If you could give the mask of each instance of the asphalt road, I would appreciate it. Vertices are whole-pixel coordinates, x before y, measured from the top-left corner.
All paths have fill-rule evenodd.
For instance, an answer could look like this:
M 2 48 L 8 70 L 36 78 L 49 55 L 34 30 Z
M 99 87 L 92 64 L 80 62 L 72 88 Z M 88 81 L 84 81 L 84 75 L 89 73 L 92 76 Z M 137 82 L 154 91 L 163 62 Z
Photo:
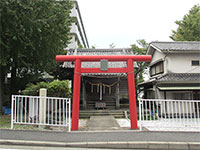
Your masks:
M 9 130 L 1 129 L 0 132 L 0 139 L 7 140 L 20 140 L 33 141 L 64 142 L 108 142 L 112 141 L 116 142 L 133 141 L 148 141 L 169 142 L 200 142 L 200 132 L 153 132 L 145 131 L 147 132 L 131 131 L 112 131 L 104 132 L 106 131 L 96 132 L 83 132 L 79 131 L 73 132 L 65 132 L 47 131 L 43 131 L 13 130 Z

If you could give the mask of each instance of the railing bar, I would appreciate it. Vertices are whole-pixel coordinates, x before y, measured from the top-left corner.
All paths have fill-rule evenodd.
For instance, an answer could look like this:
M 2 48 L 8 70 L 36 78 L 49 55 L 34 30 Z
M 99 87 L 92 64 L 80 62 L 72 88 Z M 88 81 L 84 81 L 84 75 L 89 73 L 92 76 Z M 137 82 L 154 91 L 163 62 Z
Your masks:
M 63 120 L 62 124 L 64 125 L 65 123 L 64 119 L 65 121 L 65 114 L 64 116 L 65 112 L 64 114 L 65 110 L 64 103 L 65 99 L 62 100 L 63 106 Z
M 163 102 L 161 100 L 161 107 L 160 105 L 161 111 L 161 121 L 163 119 L 163 115 L 162 117 L 163 113 Z
M 156 115 L 157 113 L 157 116 L 154 116 L 157 117 L 158 120 L 159 118 L 159 112 L 160 114 L 159 110 L 160 112 L 158 105 L 159 107 L 159 102 L 156 103 L 155 101 L 156 106 L 156 110 L 154 110 L 155 114 Z M 157 119 L 155 117 L 155 120 Z M 155 109 L 155 108 L 154 107 L 154 109 Z
M 179 104 L 179 120 L 182 124 L 182 113 L 183 111 L 182 110 L 180 101 L 178 102 Z
M 34 124 L 35 120 L 35 117 L 34 119 L 35 115 L 35 98 L 33 98 L 33 107 L 32 112 L 33 110 L 33 116 L 32 121 Z
M 54 121 L 53 117 L 53 113 L 54 113 L 53 107 L 54 99 L 50 99 L 52 100 L 51 107 L 51 124 L 53 124 L 53 119 Z
M 171 101 L 171 108 L 172 106 L 171 112 L 172 114 L 171 115 L 173 123 L 175 121 L 174 118 L 174 108 L 173 101 Z
M 186 112 L 185 115 L 186 113 L 186 122 L 188 122 L 188 107 L 187 102 L 183 102 L 185 103 L 186 110 L 185 108 Z
M 47 104 L 46 102 L 47 98 L 46 97 L 42 97 L 42 102 L 43 100 L 42 104 L 43 102 L 43 106 L 45 109 L 42 111 L 43 115 L 42 113 L 43 117 L 43 121 L 45 125 L 46 124 L 46 104 Z M 45 102 L 45 103 L 44 104 L 44 102 Z
M 16 96 L 13 96 L 15 100 L 15 107 L 14 105 L 15 109 L 15 113 L 14 111 L 15 115 L 14 121 L 16 122 L 17 118 L 17 101 L 16 103 L 17 99 Z
M 30 106 L 32 101 L 32 97 L 30 97 L 29 100 L 28 107 L 27 105 L 28 109 L 28 123 L 30 123 L 31 117 L 30 119 L 31 115 L 31 107 Z
M 145 101 L 141 100 L 142 104 L 142 116 L 144 122 L 144 102 Z
M 192 107 L 192 102 L 188 102 L 190 103 L 190 120 L 192 123 L 193 118 Z
M 182 112 L 182 116 L 183 120 L 182 118 L 182 123 L 185 123 L 186 116 L 185 111 L 184 102 L 181 102 L 181 104 L 182 110 L 181 108 Z
M 155 101 L 151 102 L 153 103 L 153 119 L 155 122 L 156 118 L 155 105 Z
M 24 107 L 25 111 L 25 124 L 27 121 L 27 96 L 25 99 L 25 109 Z
M 19 97 L 17 97 L 17 122 L 19 122 Z
M 39 121 L 39 111 L 38 106 L 39 108 L 39 101 L 37 97 L 36 100 L 36 123 L 40 122 Z
M 142 126 L 141 122 L 142 123 L 141 119 L 142 115 L 141 117 L 142 114 L 141 111 L 142 107 L 141 109 L 142 105 L 140 98 L 139 100 L 139 127 L 141 132 L 142 130 Z
M 49 103 L 50 99 L 48 98 L 47 97 L 48 109 L 48 117 L 47 115 L 48 123 L 49 125 L 49 119 L 50 119 L 49 115 L 49 111 L 50 107 L 49 109 Z
M 151 118 L 152 114 L 151 109 L 151 101 L 149 101 L 149 112 L 150 122 L 152 119 Z
M 165 121 L 168 121 L 169 119 L 169 105 L 169 101 L 166 101 L 166 110 L 167 118 L 168 120 Z
M 198 123 L 200 123 L 200 119 L 199 112 L 200 111 L 199 106 L 199 102 L 197 102 L 197 113 L 198 119 Z
M 191 122 L 191 102 L 188 102 L 188 118 L 189 118 L 188 122 Z
M 71 129 L 71 101 L 72 100 L 68 99 L 67 100 L 69 104 L 69 125 L 68 123 L 69 130 L 68 130 L 70 133 Z
M 55 99 L 55 123 L 57 126 L 57 99 Z
M 176 118 L 176 123 L 177 121 L 177 109 L 178 111 L 177 106 L 177 102 L 173 103 L 175 104 L 175 113 L 174 111 Z
M 194 114 L 194 122 L 197 123 L 196 113 L 195 108 L 195 102 L 192 102 L 193 106 L 192 104 L 193 108 L 193 110 L 192 110 Z
M 69 117 L 67 113 L 68 111 L 68 105 L 67 107 L 68 104 L 66 100 L 66 126 L 68 123 L 68 118 L 69 120 L 68 116 Z
M 165 117 L 164 115 L 165 118 L 165 122 L 166 120 L 166 112 L 167 114 L 166 109 L 166 101 L 164 101 L 164 111 Z
M 148 120 L 147 111 L 147 101 L 145 101 L 145 107 L 146 115 L 145 120 Z
M 167 103 L 168 102 L 164 101 L 164 107 L 165 111 L 164 109 L 165 115 L 165 122 L 167 118 Z
M 170 112 L 171 114 L 170 109 L 170 101 L 168 101 L 167 104 L 168 118 L 168 122 L 170 119 Z
M 168 108 L 169 112 L 168 119 L 169 117 L 168 121 L 171 121 L 171 117 L 172 117 L 172 122 L 173 120 L 173 116 L 170 115 L 172 114 L 171 110 L 172 111 L 170 108 L 170 105 L 172 101 L 169 101 L 168 104 Z
M 174 122 L 176 122 L 176 112 L 175 110 L 176 108 L 175 109 L 176 105 L 175 103 L 177 102 L 172 102 L 173 107 L 172 112 L 173 110 L 173 114 Z
M 21 124 L 23 121 L 23 98 L 21 98 Z
M 14 118 L 14 96 L 12 94 L 11 107 L 11 129 L 13 129 L 14 120 L 13 116 Z
M 187 116 L 188 118 L 188 122 L 190 122 L 190 102 L 186 102 L 187 104 L 188 109 L 187 107 L 188 111 L 186 112 L 188 112 Z
M 59 126 L 61 123 L 61 100 L 59 100 Z

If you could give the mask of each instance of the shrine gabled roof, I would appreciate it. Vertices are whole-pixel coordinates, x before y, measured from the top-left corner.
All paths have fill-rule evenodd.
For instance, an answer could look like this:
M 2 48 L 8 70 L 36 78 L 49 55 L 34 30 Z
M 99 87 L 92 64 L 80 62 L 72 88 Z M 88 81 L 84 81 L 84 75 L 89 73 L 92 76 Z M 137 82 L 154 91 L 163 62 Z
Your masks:
M 127 49 L 128 48 L 124 49 L 69 49 L 67 55 L 85 55 L 83 56 L 88 55 L 88 56 L 95 55 L 132 55 L 133 53 L 131 49 Z M 100 67 L 100 62 L 82 62 L 82 68 L 96 68 Z M 126 67 L 126 63 L 124 62 L 108 62 L 108 67 L 112 68 L 119 67 L 117 68 L 123 67 L 121 68 Z M 65 62 L 63 66 L 63 67 L 68 68 L 74 68 L 74 64 L 70 62 Z

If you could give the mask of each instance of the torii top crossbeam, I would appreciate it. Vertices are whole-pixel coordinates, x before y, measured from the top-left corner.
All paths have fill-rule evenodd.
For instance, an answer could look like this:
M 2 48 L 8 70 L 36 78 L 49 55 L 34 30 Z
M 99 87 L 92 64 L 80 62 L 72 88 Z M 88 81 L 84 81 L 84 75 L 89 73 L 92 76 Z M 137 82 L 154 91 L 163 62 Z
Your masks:
M 151 55 L 100 55 L 96 56 L 96 55 L 91 56 L 90 54 L 90 56 L 76 55 L 58 55 L 56 56 L 56 60 L 57 62 L 72 61 L 76 61 L 74 60 L 78 59 L 82 61 L 98 61 L 102 60 L 115 61 L 127 61 L 128 59 L 132 59 L 134 61 L 151 61 L 152 58 Z
M 73 61 L 75 62 L 73 90 L 73 95 L 72 122 L 72 130 L 78 130 L 79 113 L 79 109 L 80 103 L 79 105 L 80 99 L 80 81 L 81 73 L 95 73 L 93 72 L 100 73 L 127 73 L 128 78 L 128 82 L 129 102 L 130 115 L 131 123 L 131 129 L 137 129 L 137 113 L 136 108 L 137 110 L 136 104 L 135 87 L 133 63 L 135 61 L 151 61 L 152 58 L 151 55 L 144 55 L 146 56 L 138 55 L 92 55 L 88 56 L 80 55 L 59 55 L 57 56 L 56 57 L 56 61 L 60 62 Z M 108 70 L 100 70 L 100 68 L 81 68 L 81 62 L 89 61 L 87 62 L 96 61 L 102 61 L 100 60 L 117 61 L 126 61 L 127 63 L 127 67 L 125 68 L 108 68 Z

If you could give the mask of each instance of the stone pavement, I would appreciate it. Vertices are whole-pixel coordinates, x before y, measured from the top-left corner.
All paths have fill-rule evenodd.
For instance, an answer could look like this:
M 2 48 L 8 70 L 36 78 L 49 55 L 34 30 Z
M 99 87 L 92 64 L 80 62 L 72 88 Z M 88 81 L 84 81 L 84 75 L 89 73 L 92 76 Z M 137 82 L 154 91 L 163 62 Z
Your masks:
M 89 131 L 94 131 L 109 130 L 119 130 L 121 129 L 119 125 L 113 116 L 91 116 L 88 122 L 86 127 L 82 130 Z

